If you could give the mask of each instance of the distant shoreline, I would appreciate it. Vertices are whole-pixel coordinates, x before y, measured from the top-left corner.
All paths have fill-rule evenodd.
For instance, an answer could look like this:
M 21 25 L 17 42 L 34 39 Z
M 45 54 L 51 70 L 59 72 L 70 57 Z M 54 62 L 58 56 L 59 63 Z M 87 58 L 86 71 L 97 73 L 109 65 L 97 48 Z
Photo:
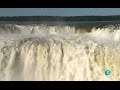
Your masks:
M 0 17 L 0 21 L 20 21 L 18 22 L 27 21 L 120 21 L 120 15 L 116 15 L 114 16 L 2 16 Z

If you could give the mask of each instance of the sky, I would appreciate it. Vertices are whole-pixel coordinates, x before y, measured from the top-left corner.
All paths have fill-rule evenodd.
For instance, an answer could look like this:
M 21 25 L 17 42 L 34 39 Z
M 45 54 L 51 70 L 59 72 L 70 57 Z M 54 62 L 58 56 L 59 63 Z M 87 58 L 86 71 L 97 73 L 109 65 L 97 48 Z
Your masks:
M 120 15 L 120 8 L 0 8 L 0 16 L 38 16 L 42 15 L 51 16 L 83 16 L 98 15 L 96 16 L 100 15 L 98 16 L 114 15 Z

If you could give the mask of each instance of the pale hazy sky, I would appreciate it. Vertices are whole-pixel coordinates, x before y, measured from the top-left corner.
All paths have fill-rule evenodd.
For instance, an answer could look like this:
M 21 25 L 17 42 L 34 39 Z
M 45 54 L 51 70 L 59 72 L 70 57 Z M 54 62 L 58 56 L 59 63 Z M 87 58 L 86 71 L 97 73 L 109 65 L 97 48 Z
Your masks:
M 28 16 L 41 15 L 56 16 L 77 16 L 92 15 L 120 15 L 120 8 L 0 8 L 0 16 Z

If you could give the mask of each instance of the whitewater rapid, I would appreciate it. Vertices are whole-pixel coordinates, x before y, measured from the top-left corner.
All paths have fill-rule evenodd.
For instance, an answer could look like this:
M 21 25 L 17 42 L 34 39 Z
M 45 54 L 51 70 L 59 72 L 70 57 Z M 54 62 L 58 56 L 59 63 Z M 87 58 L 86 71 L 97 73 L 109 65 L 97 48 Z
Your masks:
M 87 30 L 79 28 L 76 29 L 75 26 L 57 26 L 35 25 L 12 25 L 8 24 L 10 25 L 0 25 L 0 80 L 26 80 L 26 81 L 30 80 L 51 81 L 56 80 L 54 81 L 59 81 L 64 80 L 62 81 L 76 80 L 74 81 L 83 80 L 97 81 L 112 80 L 120 80 L 120 29 L 113 25 L 107 26 L 101 28 L 97 28 L 93 27 L 90 32 L 87 32 Z M 111 75 L 107 76 L 104 73 L 106 69 L 112 70 L 111 71 Z

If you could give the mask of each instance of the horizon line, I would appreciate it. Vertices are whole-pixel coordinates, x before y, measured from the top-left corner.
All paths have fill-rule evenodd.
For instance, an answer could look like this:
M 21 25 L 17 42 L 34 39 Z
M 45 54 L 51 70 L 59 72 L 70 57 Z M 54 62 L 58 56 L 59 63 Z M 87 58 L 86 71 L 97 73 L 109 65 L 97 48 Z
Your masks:
M 120 16 L 120 15 L 88 15 L 76 16 L 61 16 L 55 15 L 57 16 L 51 15 L 20 15 L 23 16 L 44 16 L 57 17 L 80 17 L 85 16 L 83 17 L 88 16 Z M 1 17 L 21 17 L 17 15 L 15 16 L 0 16 Z

